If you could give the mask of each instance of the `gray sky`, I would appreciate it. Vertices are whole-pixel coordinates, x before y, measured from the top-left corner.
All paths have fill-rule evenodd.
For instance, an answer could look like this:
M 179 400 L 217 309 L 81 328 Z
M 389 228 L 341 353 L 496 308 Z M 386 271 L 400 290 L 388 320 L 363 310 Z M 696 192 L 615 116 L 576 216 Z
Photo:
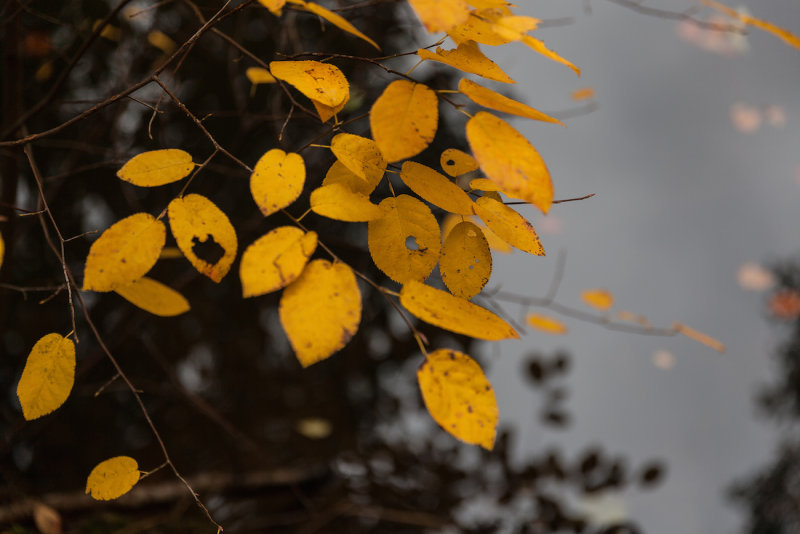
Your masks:
M 738 58 L 711 53 L 679 38 L 675 22 L 644 16 L 605 0 L 591 0 L 592 14 L 583 13 L 583 0 L 543 0 L 518 3 L 521 13 L 543 18 L 575 16 L 575 24 L 536 32 L 548 45 L 583 69 L 582 77 L 519 46 L 483 49 L 519 82 L 516 95 L 543 112 L 569 108 L 571 91 L 588 85 L 597 92 L 598 111 L 568 121 L 568 128 L 522 121 L 513 122 L 539 150 L 552 172 L 557 199 L 597 192 L 595 199 L 553 207 L 550 223 L 532 209 L 523 211 L 540 231 L 548 256 L 543 260 L 518 253 L 497 259 L 492 281 L 523 294 L 542 295 L 550 281 L 559 249 L 569 254 L 559 301 L 578 306 L 582 289 L 604 286 L 616 296 L 618 307 L 647 315 L 655 324 L 668 326 L 676 319 L 722 340 L 729 348 L 724 356 L 687 339 L 643 337 L 606 330 L 565 318 L 571 332 L 560 338 L 531 333 L 520 341 L 502 343 L 500 355 L 491 357 L 490 376 L 497 390 L 502 420 L 524 425 L 522 450 L 535 451 L 554 443 L 575 454 L 588 444 L 602 442 L 608 451 L 626 453 L 635 465 L 655 456 L 669 461 L 668 480 L 655 491 L 623 495 L 628 512 L 651 533 L 728 533 L 740 530 L 743 516 L 725 501 L 724 491 L 731 481 L 753 471 L 771 456 L 777 433 L 769 423 L 757 419 L 752 394 L 776 372 L 771 353 L 780 337 L 763 319 L 763 295 L 739 288 L 735 272 L 746 261 L 764 262 L 797 254 L 800 247 L 800 186 L 794 177 L 800 162 L 800 53 L 764 31 L 751 30 L 748 50 Z M 567 406 L 576 418 L 567 432 L 549 432 L 536 422 L 540 398 L 523 384 L 519 371 L 523 354 L 533 349 L 549 352 L 558 347 L 570 350 L 575 364 L 567 382 L 571 394 Z M 782 129 L 764 123 L 756 133 L 743 134 L 733 127 L 729 111 L 738 100 L 752 106 L 783 106 L 788 121 Z M 800 3 L 795 0 L 751 0 L 747 5 L 752 15 L 777 23 L 800 35 Z M 687 0 L 648 0 L 646 5 L 679 11 L 693 5 Z M 651 359 L 658 349 L 676 356 L 671 370 L 658 369 Z M 544 228 L 561 225 L 559 233 L 545 233 Z

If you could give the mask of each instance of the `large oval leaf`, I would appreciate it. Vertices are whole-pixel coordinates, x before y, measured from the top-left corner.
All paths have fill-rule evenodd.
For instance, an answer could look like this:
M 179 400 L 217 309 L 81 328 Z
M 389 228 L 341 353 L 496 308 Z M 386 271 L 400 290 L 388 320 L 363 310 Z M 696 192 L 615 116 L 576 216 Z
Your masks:
M 396 197 L 389 197 L 383 200 L 380 205 L 385 211 L 384 217 L 368 222 L 368 243 L 370 253 L 377 267 L 395 281 L 402 283 L 412 280 L 422 281 L 432 272 L 438 260 L 441 247 L 441 241 L 439 225 L 429 208 L 421 201 L 408 195 L 400 195 Z
M 127 456 L 119 456 L 103 461 L 92 470 L 87 479 L 86 493 L 96 500 L 110 500 L 118 498 L 131 490 L 139 480 L 140 474 L 136 460 Z
M 479 293 L 488 282 L 492 271 L 492 258 L 488 242 L 480 228 L 472 222 L 465 221 L 456 225 L 449 233 L 444 242 L 440 262 L 440 270 L 443 282 L 452 293 L 460 298 L 469 299 Z
M 290 84 L 311 100 L 319 102 L 330 107 L 336 107 L 349 97 L 349 83 L 340 69 L 333 64 L 310 60 L 302 61 L 272 61 L 269 66 L 271 72 L 274 77 Z
M 237 237 L 235 231 L 228 218 L 211 200 L 197 193 L 174 199 L 168 206 L 168 212 L 171 230 L 178 246 L 184 255 L 197 270 L 215 282 L 220 282 L 228 272 L 235 258 L 237 250 Z
M 152 314 L 163 317 L 169 317 L 179 315 L 189 311 L 190 307 L 189 303 L 183 295 L 168 286 L 148 277 L 143 277 L 127 285 L 115 288 L 115 292 L 136 306 Z
M 117 287 L 127 285 L 146 274 L 157 261 L 166 241 L 166 229 L 163 223 L 147 213 L 137 213 L 119 221 L 107 229 L 91 246 L 85 265 L 83 289 L 94 291 L 111 291 Z
M 486 176 L 495 182 L 510 196 L 524 200 L 536 206 L 545 214 L 549 211 L 553 198 L 553 186 L 549 172 L 543 160 L 534 147 L 517 131 L 503 120 L 487 112 L 478 112 L 468 122 L 466 128 L 467 139 L 475 157 Z
M 453 350 L 441 349 L 428 354 L 426 360 L 418 367 L 417 376 L 419 385 L 426 407 L 434 420 L 445 430 L 459 440 L 491 450 L 494 444 L 499 415 L 498 407 L 493 389 L 479 365 L 466 354 Z
M 514 338 L 519 338 L 517 332 L 504 320 L 495 314 L 466 300 L 418 282 L 412 281 L 405 284 L 401 291 L 401 304 L 411 313 L 420 319 L 435 326 L 460 334 L 480 339 L 495 340 Z
M 302 272 L 309 258 L 317 247 L 317 233 L 312 231 L 307 233 L 296 227 L 284 226 L 272 230 L 252 243 L 241 256 L 240 275 L 244 297 L 254 297 L 278 290 L 293 282 Z
M 280 301 L 279 312 L 281 323 L 300 363 L 305 367 L 327 358 L 345 346 L 358 329 L 361 317 L 361 296 L 353 271 L 343 263 L 333 263 L 323 260 L 314 260 L 308 264 L 300 277 L 285 289 Z
M 55 333 L 51 333 L 40 338 L 29 353 L 17 390 L 17 395 L 20 402 L 25 420 L 32 420 L 48 414 L 61 406 L 67 399 L 73 387 L 76 361 L 75 354 L 75 347 L 73 341 Z
M 175 149 L 163 149 L 142 153 L 130 159 L 116 174 L 119 178 L 135 185 L 145 187 L 151 187 L 163 185 L 177 181 L 189 175 L 194 168 L 192 156 L 183 150 Z
M 389 84 L 370 109 L 370 124 L 373 137 L 385 159 L 389 162 L 410 158 L 420 153 L 433 141 L 438 125 L 438 99 L 435 93 L 425 85 L 404 80 L 398 80 Z
M 253 198 L 264 216 L 268 216 L 292 204 L 299 196 L 303 189 L 306 176 L 306 171 L 303 159 L 299 154 L 285 152 L 279 149 L 272 149 L 263 155 L 256 164 L 250 180 L 250 187 Z

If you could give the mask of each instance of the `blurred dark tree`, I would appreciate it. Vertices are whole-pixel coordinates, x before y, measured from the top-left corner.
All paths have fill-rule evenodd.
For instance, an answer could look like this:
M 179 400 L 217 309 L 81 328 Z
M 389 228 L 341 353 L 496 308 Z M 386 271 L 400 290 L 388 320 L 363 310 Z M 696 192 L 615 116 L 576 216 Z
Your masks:
M 623 459 L 594 446 L 570 461 L 554 449 L 523 461 L 511 458 L 513 430 L 504 430 L 491 454 L 459 443 L 437 429 L 423 409 L 413 371 L 419 360 L 418 346 L 380 294 L 363 283 L 364 309 L 360 332 L 341 353 L 304 371 L 297 363 L 278 323 L 276 294 L 242 300 L 236 265 L 219 286 L 203 278 L 182 258 L 160 260 L 152 276 L 181 291 L 192 304 L 191 313 L 168 319 L 153 317 L 112 293 L 84 295 L 90 312 L 109 347 L 138 389 L 176 467 L 192 479 L 216 520 L 233 532 L 419 532 L 436 529 L 475 533 L 492 532 L 637 532 L 634 525 L 593 525 L 564 498 L 565 487 L 576 497 L 637 484 L 647 488 L 660 481 L 664 468 L 655 462 L 636 471 Z M 215 151 L 208 138 L 154 82 L 62 128 L 65 121 L 146 79 L 170 52 L 170 43 L 150 44 L 158 30 L 180 46 L 222 7 L 218 0 L 58 2 L 10 0 L 0 8 L 3 56 L 1 137 L 6 140 L 60 126 L 58 130 L 30 144 L 50 207 L 67 242 L 66 263 L 79 274 L 95 232 L 136 211 L 163 209 L 181 187 L 136 188 L 115 178 L 115 172 L 133 153 L 178 146 L 202 162 Z M 46 331 L 70 332 L 71 322 L 60 264 L 43 238 L 42 205 L 27 157 L 20 145 L 0 151 L 0 226 L 7 245 L 0 290 L 2 420 L 0 522 L 13 525 L 3 532 L 29 532 L 31 499 L 42 499 L 61 512 L 65 532 L 213 532 L 213 528 L 183 487 L 173 493 L 174 477 L 165 469 L 143 481 L 131 497 L 99 506 L 79 493 L 89 471 L 102 459 L 123 454 L 135 457 L 143 469 L 154 469 L 164 457 L 137 405 L 80 318 L 76 383 L 68 403 L 53 415 L 25 423 L 14 394 L 30 345 Z M 280 20 L 253 1 L 233 2 L 219 21 L 168 64 L 158 76 L 229 152 L 251 165 L 269 148 L 296 150 L 331 133 L 327 125 L 293 106 L 286 94 L 270 86 L 252 89 L 243 72 L 258 62 L 307 51 L 372 56 L 368 45 L 291 7 Z M 206 195 L 231 217 L 241 248 L 283 221 L 279 215 L 264 219 L 252 203 L 246 171 L 218 153 L 192 183 L 192 191 Z M 387 55 L 427 46 L 405 1 L 374 1 L 331 4 L 369 36 L 377 37 Z M 523 365 L 548 398 L 540 423 L 558 428 L 569 424 L 564 381 L 570 358 L 560 353 L 552 357 L 530 356 Z M 364 250 L 364 226 L 339 223 L 310 214 L 305 220 L 355 269 L 381 279 Z M 332 61 L 345 72 L 354 92 L 343 118 L 361 117 L 391 78 L 361 61 L 339 58 Z M 435 162 L 443 148 L 466 146 L 453 126 L 454 111 L 444 109 L 435 143 L 422 155 Z M 333 160 L 328 150 L 303 149 L 311 187 L 318 185 Z M 422 326 L 432 345 L 468 351 L 471 340 Z M 115 30 L 96 37 L 94 26 L 107 17 Z M 348 132 L 368 134 L 366 120 L 348 123 Z M 435 87 L 445 85 L 446 78 L 422 80 Z

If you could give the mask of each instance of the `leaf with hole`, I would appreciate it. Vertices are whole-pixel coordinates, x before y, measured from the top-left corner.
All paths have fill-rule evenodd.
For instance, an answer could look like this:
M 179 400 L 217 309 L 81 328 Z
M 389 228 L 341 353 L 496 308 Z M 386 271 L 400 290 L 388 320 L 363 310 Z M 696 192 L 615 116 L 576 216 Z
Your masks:
M 443 151 L 440 156 L 440 164 L 443 170 L 451 177 L 456 177 L 473 171 L 479 168 L 477 161 L 469 154 L 455 148 L 451 148 Z
M 218 284 L 228 272 L 235 258 L 238 244 L 236 233 L 227 216 L 209 198 L 196 194 L 190 194 L 172 200 L 168 207 L 168 212 L 171 230 L 178 246 L 185 256 L 198 271 Z
M 370 253 L 376 266 L 393 280 L 402 283 L 412 280 L 423 281 L 432 272 L 438 261 L 441 247 L 439 226 L 430 209 L 421 201 L 408 195 L 385 198 L 380 205 L 386 214 L 381 218 L 370 221 L 368 225 L 368 244 Z

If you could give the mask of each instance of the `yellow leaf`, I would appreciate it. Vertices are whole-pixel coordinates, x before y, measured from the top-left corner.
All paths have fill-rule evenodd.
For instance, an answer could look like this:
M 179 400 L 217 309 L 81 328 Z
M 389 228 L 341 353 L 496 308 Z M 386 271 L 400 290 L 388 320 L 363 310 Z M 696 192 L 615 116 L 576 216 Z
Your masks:
M 310 197 L 310 204 L 311 210 L 320 215 L 333 219 L 349 222 L 364 222 L 384 217 L 384 212 L 379 206 L 372 203 L 366 195 L 353 191 L 343 184 L 333 184 L 331 185 L 323 186 L 313 191 Z
M 286 0 L 258 0 L 258 2 L 268 9 L 269 9 L 272 14 L 279 17 L 282 13 L 282 9 L 286 3 Z
M 264 216 L 268 216 L 292 204 L 299 196 L 302 191 L 305 182 L 306 172 L 304 161 L 299 154 L 287 153 L 280 149 L 272 149 L 265 153 L 257 162 L 250 180 L 250 190 L 255 201 Z
M 517 41 L 523 39 L 528 31 L 536 29 L 540 21 L 532 17 L 511 15 L 493 17 L 491 28 L 495 33 L 511 41 Z
M 137 213 L 119 221 L 106 230 L 92 245 L 86 260 L 83 289 L 103 292 L 112 290 L 130 283 L 146 274 L 158 259 L 166 239 L 166 230 L 164 224 L 148 213 Z
M 118 178 L 138 186 L 147 187 L 160 186 L 180 180 L 189 175 L 194 168 L 191 155 L 180 149 L 164 149 L 145 152 L 133 157 L 124 164 L 117 173 Z
M 211 200 L 199 194 L 190 194 L 172 200 L 168 207 L 168 212 L 171 230 L 178 246 L 189 261 L 198 271 L 218 283 L 227 274 L 235 258 L 237 250 L 237 237 L 235 231 L 228 218 Z M 195 246 L 199 249 L 204 247 L 208 252 L 202 259 L 195 250 Z
M 408 195 L 385 198 L 379 206 L 385 210 L 385 217 L 368 222 L 368 244 L 370 253 L 376 266 L 393 280 L 403 283 L 413 280 L 422 281 L 432 272 L 438 260 L 441 246 L 439 225 L 429 208 L 419 200 Z
M 496 6 L 480 7 L 476 6 L 478 9 L 471 11 L 468 19 L 463 23 L 448 30 L 448 35 L 458 44 L 471 40 L 481 44 L 492 46 L 497 46 L 505 44 L 512 40 L 503 35 L 498 34 L 494 28 L 492 22 L 497 16 L 510 15 L 511 11 L 505 6 L 500 7 Z
M 512 338 L 519 338 L 518 334 L 507 322 L 495 314 L 464 299 L 452 295 L 444 291 L 428 286 L 416 281 L 409 281 L 402 287 L 400 300 L 402 305 L 412 314 L 423 321 L 443 329 L 475 338 L 493 341 Z
M 581 73 L 580 69 L 570 62 L 547 48 L 542 41 L 531 36 L 526 35 L 521 38 L 522 42 L 538 53 L 552 60 L 567 66 L 571 68 L 579 77 Z
M 312 100 L 312 104 L 313 104 L 320 118 L 321 122 L 326 122 L 340 112 L 345 106 L 349 100 L 349 93 L 347 98 L 342 102 L 336 106 L 332 107 L 326 105 L 315 100 Z
M 473 205 L 475 212 L 492 231 L 505 241 L 516 248 L 535 255 L 544 256 L 545 252 L 534 229 L 528 221 L 518 213 L 501 202 L 486 196 L 477 199 Z
M 704 4 L 744 23 L 744 24 L 753 26 L 773 34 L 783 40 L 788 44 L 793 47 L 800 49 L 800 38 L 792 33 L 769 22 L 752 17 L 712 0 L 704 0 Z
M 428 32 L 434 33 L 438 32 L 447 31 L 453 27 L 463 23 L 467 18 L 469 14 L 469 8 L 464 0 L 408 0 Z
M 280 301 L 279 313 L 281 322 L 298 359 L 303 367 L 307 367 L 330 356 L 345 346 L 358 329 L 361 316 L 361 295 L 352 270 L 343 263 L 331 263 L 324 260 L 314 260 L 308 264 L 299 278 L 285 289 Z
M 482 86 L 465 78 L 459 82 L 459 91 L 463 94 L 479 105 L 499 111 L 535 120 L 560 124 L 564 126 L 562 122 L 535 109 Z
M 595 92 L 593 88 L 589 87 L 583 87 L 572 92 L 571 99 L 575 101 L 581 101 L 590 99 L 595 96 Z
M 458 149 L 451 148 L 443 151 L 440 157 L 440 165 L 445 172 L 452 177 L 456 177 L 478 169 L 478 163 L 472 156 Z
M 522 135 L 505 121 L 487 112 L 478 112 L 467 122 L 466 133 L 469 144 L 475 157 L 486 176 L 500 186 L 502 190 L 510 196 L 524 200 L 536 206 L 545 214 L 549 211 L 553 198 L 553 187 L 549 172 L 539 153 Z
M 370 124 L 373 137 L 385 159 L 390 162 L 406 159 L 419 154 L 433 141 L 438 125 L 438 99 L 435 93 L 425 85 L 404 80 L 397 80 L 388 85 L 370 109 Z
M 283 226 L 272 230 L 252 243 L 241 256 L 240 275 L 244 297 L 258 296 L 281 289 L 299 277 L 317 246 L 318 236 L 314 231 L 306 233 L 297 227 Z
M 544 332 L 557 335 L 564 334 L 567 332 L 567 328 L 564 324 L 557 320 L 548 316 L 540 315 L 531 313 L 527 315 L 526 320 L 527 324 L 536 329 Z
M 17 390 L 17 394 L 26 420 L 32 420 L 48 414 L 60 407 L 67 399 L 73 387 L 76 361 L 75 356 L 75 347 L 73 341 L 55 333 L 50 333 L 40 338 L 29 353 Z
M 276 78 L 272 76 L 268 70 L 260 67 L 251 67 L 246 70 L 246 76 L 250 82 L 254 85 L 263 84 L 273 84 L 277 82 Z
M 418 382 L 426 407 L 434 420 L 445 430 L 459 440 L 491 450 L 494 444 L 499 415 L 498 407 L 493 389 L 478 363 L 465 354 L 454 350 L 441 349 L 428 354 L 426 359 L 419 367 L 417 373 Z
M 720 353 L 724 353 L 726 349 L 724 344 L 708 335 L 687 326 L 681 323 L 675 323 L 673 327 L 677 332 L 685 336 L 709 347 Z
M 440 261 L 440 270 L 443 282 L 452 294 L 464 299 L 470 299 L 479 293 L 488 282 L 492 271 L 492 259 L 488 242 L 478 226 L 471 222 L 465 221 L 456 225 L 448 234 L 443 245 Z
M 139 480 L 140 474 L 136 460 L 126 456 L 118 456 L 99 463 L 90 473 L 87 480 L 86 493 L 96 500 L 110 500 L 115 499 L 129 492 Z
M 585 303 L 592 307 L 602 310 L 608 310 L 614 305 L 614 299 L 612 294 L 606 290 L 602 289 L 595 289 L 593 290 L 588 290 L 583 292 L 581 296 Z
M 178 47 L 174 40 L 160 30 L 154 30 L 149 32 L 147 36 L 148 43 L 154 47 L 159 49 L 165 54 L 170 54 Z
M 385 171 L 387 163 L 376 143 L 370 139 L 347 133 L 339 133 L 331 139 L 331 150 L 340 162 L 352 172 L 369 183 L 380 181 Z
M 478 178 L 470 181 L 469 185 L 470 189 L 474 190 L 478 190 L 488 192 L 495 192 L 502 191 L 496 183 L 491 180 L 484 178 Z
M 474 74 L 493 80 L 505 83 L 517 83 L 507 75 L 492 61 L 481 52 L 476 41 L 466 41 L 459 44 L 457 49 L 447 50 L 437 47 L 436 54 L 425 49 L 418 49 L 417 53 L 422 60 L 430 60 L 440 62 L 463 71 Z
M 355 192 L 360 193 L 366 196 L 369 196 L 381 180 L 382 176 L 374 172 L 371 176 L 371 181 L 368 181 L 351 172 L 344 164 L 337 160 L 332 165 L 327 172 L 325 178 L 323 179 L 322 186 L 340 184 Z
M 147 277 L 142 277 L 128 285 L 115 288 L 115 292 L 136 306 L 152 314 L 163 317 L 177 316 L 190 310 L 190 305 L 183 295 L 171 288 L 155 280 Z
M 349 84 L 346 78 L 339 68 L 331 64 L 310 60 L 303 61 L 274 61 L 270 63 L 270 71 L 275 78 L 289 83 L 308 98 L 330 107 L 335 107 L 345 101 L 349 96 Z
M 490 249 L 502 253 L 511 253 L 513 250 L 509 244 L 501 239 L 492 231 L 481 222 L 477 217 L 473 216 L 467 217 L 449 214 L 444 219 L 442 223 L 442 239 L 445 241 L 449 233 L 459 222 L 466 220 L 472 222 L 480 228 L 489 245 Z
M 412 161 L 407 161 L 402 165 L 401 174 L 401 179 L 415 193 L 425 200 L 449 212 L 464 215 L 471 215 L 473 202 L 463 190 L 445 176 L 426 166 Z
M 348 21 L 339 15 L 317 4 L 310 2 L 303 2 L 301 5 L 308 11 L 321 17 L 342 30 L 362 39 L 367 42 L 379 51 L 381 50 L 377 43 L 368 37 L 360 31 Z

